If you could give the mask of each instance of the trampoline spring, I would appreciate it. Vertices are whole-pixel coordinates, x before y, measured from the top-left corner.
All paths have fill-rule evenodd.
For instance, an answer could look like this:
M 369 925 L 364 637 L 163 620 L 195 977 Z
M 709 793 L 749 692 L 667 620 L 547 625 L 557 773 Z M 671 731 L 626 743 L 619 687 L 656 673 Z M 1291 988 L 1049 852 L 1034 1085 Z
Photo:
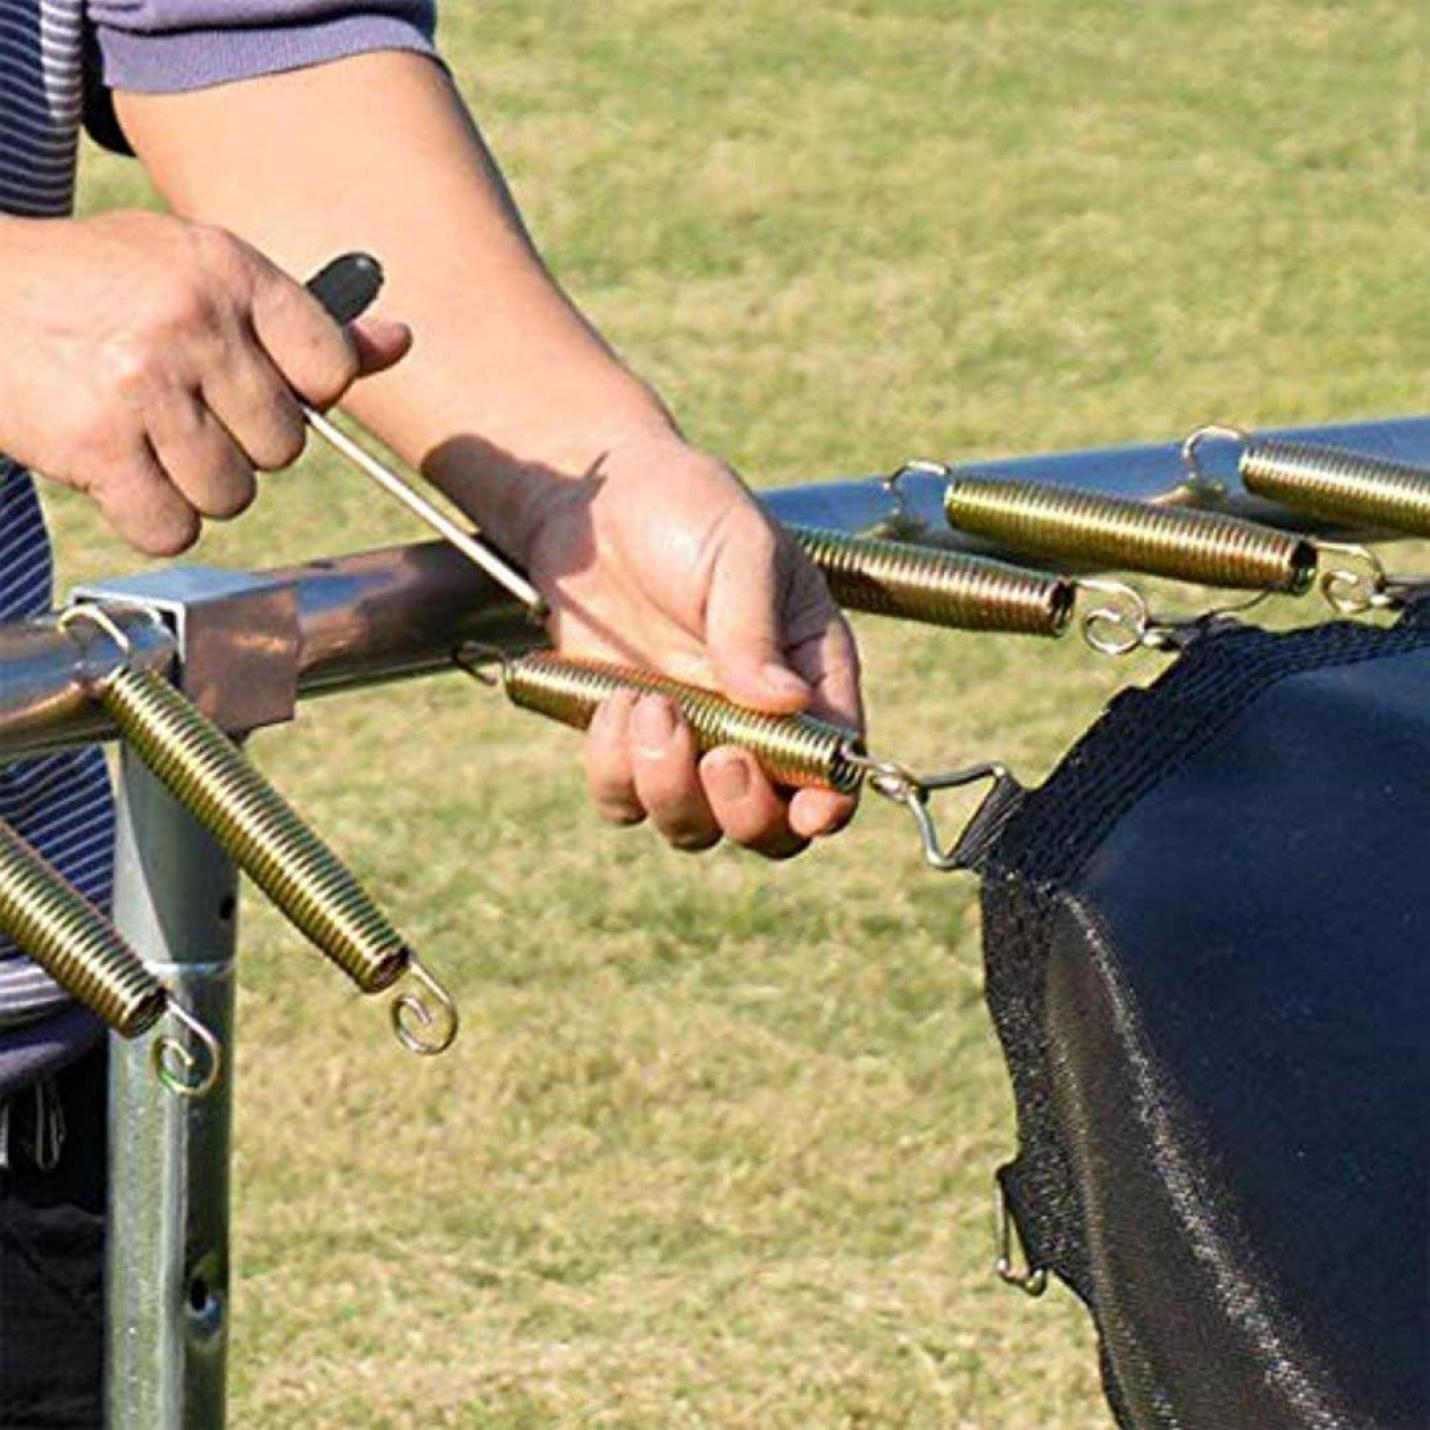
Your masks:
M 1035 554 L 1114 567 L 1220 587 L 1301 594 L 1311 587 L 1317 568 L 1317 548 L 1309 540 L 1223 514 L 1193 508 L 1150 504 L 1093 492 L 1028 482 L 953 473 L 945 492 L 945 512 L 952 526 Z
M 966 867 L 958 840 L 945 849 L 927 804 L 932 793 L 988 781 L 993 787 L 983 803 L 1017 783 L 1003 766 L 988 762 L 947 773 L 919 775 L 900 763 L 869 755 L 859 731 L 805 714 L 777 715 L 737 705 L 717 693 L 653 672 L 585 658 L 575 659 L 540 650 L 514 659 L 497 649 L 468 643 L 452 653 L 455 665 L 484 684 L 499 685 L 514 704 L 577 729 L 586 729 L 603 701 L 619 691 L 661 695 L 672 701 L 689 726 L 700 754 L 724 745 L 736 745 L 751 753 L 774 784 L 790 789 L 816 787 L 852 794 L 863 785 L 907 809 L 917 825 L 925 861 L 942 872 Z
M 1313 539 L 1222 513 L 1191 507 L 1148 503 L 1070 488 L 952 473 L 944 500 L 949 521 L 955 526 L 1037 554 L 1115 567 L 1218 587 L 1301 595 L 1315 585 L 1340 615 L 1356 615 L 1401 604 L 1406 583 L 1388 575 L 1378 557 L 1365 547 Z
M 61 614 L 60 624 L 70 631 L 81 619 L 93 625 L 118 644 L 124 660 L 92 683 L 93 693 L 137 756 L 264 892 L 278 909 L 366 994 L 383 993 L 410 972 L 421 990 L 403 990 L 390 1009 L 395 1032 L 404 1045 L 418 1053 L 438 1053 L 449 1047 L 457 1032 L 456 1006 L 355 877 L 225 733 L 157 672 L 131 664 L 127 637 L 99 606 L 77 605 Z M 436 998 L 436 1012 L 424 999 Z
M 0 820 L 0 931 L 72 996 L 96 1014 L 108 1027 L 128 1039 L 143 1037 L 169 1014 L 183 1035 L 165 1032 L 155 1039 L 153 1053 L 156 1071 L 164 1085 L 179 1096 L 201 1097 L 215 1086 L 222 1068 L 222 1047 L 212 1033 L 177 1003 L 108 920 L 9 825 Z M 198 1056 L 184 1045 L 190 1039 L 200 1046 Z
M 1058 637 L 1066 631 L 1081 596 L 1090 602 L 1081 619 L 1082 634 L 1090 647 L 1105 655 L 1124 655 L 1138 649 L 1167 649 L 1174 645 L 1182 624 L 1157 621 L 1140 592 L 1121 582 L 1035 571 L 980 556 L 876 538 L 850 536 L 841 532 L 795 526 L 787 528 L 822 572 L 836 602 L 846 608 L 961 629 Z
M 1057 637 L 1066 630 L 1076 601 L 1076 584 L 1065 577 L 1023 569 L 991 559 L 897 541 L 856 536 L 820 528 L 792 526 L 787 529 L 823 575 L 836 602 L 844 608 L 959 629 Z
M 1430 470 L 1383 457 L 1290 440 L 1260 437 L 1235 427 L 1212 425 L 1197 429 L 1182 443 L 1183 464 L 1189 476 L 1202 480 L 1198 449 L 1210 438 L 1223 438 L 1240 444 L 1238 470 L 1247 492 L 1329 521 L 1378 526 L 1416 536 L 1430 536 Z
M 677 706 L 693 732 L 700 753 L 731 743 L 751 751 L 774 783 L 790 788 L 821 787 L 849 793 L 860 785 L 860 772 L 848 759 L 849 752 L 864 752 L 858 732 L 804 714 L 778 715 L 739 706 L 710 691 L 656 673 L 601 662 L 563 658 L 544 651 L 502 663 L 502 684 L 512 703 L 578 729 L 586 729 L 602 701 L 619 690 L 666 696 Z

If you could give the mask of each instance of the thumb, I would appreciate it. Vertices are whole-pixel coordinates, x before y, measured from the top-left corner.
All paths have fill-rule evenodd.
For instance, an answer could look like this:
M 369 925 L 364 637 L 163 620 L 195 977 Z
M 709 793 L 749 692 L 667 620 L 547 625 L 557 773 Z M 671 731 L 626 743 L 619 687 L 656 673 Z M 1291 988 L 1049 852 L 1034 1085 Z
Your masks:
M 351 341 L 359 363 L 359 376 L 369 376 L 389 369 L 402 359 L 411 349 L 413 338 L 412 330 L 404 323 L 385 318 L 363 317 L 348 325 L 346 331 Z
M 780 713 L 802 710 L 812 700 L 811 686 L 791 669 L 784 656 L 783 623 L 784 594 L 788 584 L 787 560 L 778 537 L 761 522 L 755 529 L 731 533 L 715 562 L 706 609 L 706 652 L 723 692 L 736 702 Z

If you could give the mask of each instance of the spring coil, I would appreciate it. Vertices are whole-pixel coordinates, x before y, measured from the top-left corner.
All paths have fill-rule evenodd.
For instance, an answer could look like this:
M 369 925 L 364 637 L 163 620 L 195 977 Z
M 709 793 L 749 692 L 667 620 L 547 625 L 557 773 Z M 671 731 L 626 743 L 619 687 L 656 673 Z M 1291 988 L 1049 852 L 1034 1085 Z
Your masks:
M 351 874 L 226 736 L 155 671 L 126 666 L 101 682 L 96 693 L 102 705 L 142 760 L 298 928 L 350 976 L 366 994 L 389 988 L 408 968 L 413 952 Z
M 5 823 L 0 821 L 0 930 L 49 974 L 51 978 L 121 1035 L 133 1039 L 148 1031 L 165 1014 L 168 993 L 108 921 L 26 841 Z
M 1002 562 L 894 541 L 853 536 L 832 530 L 796 526 L 788 528 L 804 551 L 821 571 L 837 604 L 845 608 L 949 627 L 1056 637 L 1066 629 L 1076 603 L 1076 585 L 1067 578 L 1022 570 Z
M 1247 491 L 1327 520 L 1384 527 L 1416 536 L 1430 536 L 1430 471 L 1385 458 L 1276 439 L 1258 439 L 1244 444 L 1238 466 Z
M 951 478 L 945 494 L 945 510 L 951 525 L 1034 553 L 1149 573 L 1220 587 L 1302 593 L 1311 588 L 1319 559 L 1313 542 L 1223 514 L 1190 508 L 1152 505 L 1091 492 L 1018 481 L 960 475 Z
M 512 703 L 584 731 L 599 705 L 614 692 L 626 690 L 667 696 L 677 705 L 690 726 L 701 753 L 728 743 L 750 750 L 774 783 L 792 788 L 819 786 L 849 793 L 859 785 L 864 774 L 849 757 L 864 754 L 858 733 L 808 715 L 774 715 L 738 706 L 711 692 L 655 673 L 597 661 L 572 661 L 543 651 L 502 663 L 502 684 Z

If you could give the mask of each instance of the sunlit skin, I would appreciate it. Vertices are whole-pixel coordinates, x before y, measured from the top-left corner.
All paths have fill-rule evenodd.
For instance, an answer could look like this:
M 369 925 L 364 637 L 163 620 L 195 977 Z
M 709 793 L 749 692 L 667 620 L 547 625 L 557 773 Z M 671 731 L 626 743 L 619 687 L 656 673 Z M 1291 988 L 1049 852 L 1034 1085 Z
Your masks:
M 7 337 L 0 369 L 0 451 L 58 481 L 88 493 L 120 535 L 147 555 L 172 555 L 194 543 L 203 517 L 228 519 L 248 508 L 256 494 L 255 470 L 274 470 L 292 463 L 304 447 L 304 422 L 295 393 L 324 408 L 338 400 L 356 378 L 396 363 L 411 345 L 408 330 L 388 320 L 367 320 L 345 338 L 306 292 L 248 245 L 220 231 L 144 213 L 118 213 L 80 221 L 0 218 L 0 323 Z
M 0 224 L 0 318 L 26 360 L 0 372 L 0 410 L 27 415 L 0 427 L 0 448 L 91 494 L 118 531 L 142 550 L 169 555 L 194 541 L 204 518 L 228 519 L 254 499 L 253 471 L 291 462 L 304 435 L 289 387 L 317 405 L 343 404 L 445 491 L 530 573 L 552 606 L 551 633 L 560 651 L 650 666 L 770 711 L 807 710 L 849 724 L 862 724 L 855 645 L 815 569 L 776 529 L 729 466 L 687 444 L 657 395 L 629 371 L 562 293 L 542 264 L 466 109 L 441 67 L 417 55 L 386 52 L 185 94 L 115 96 L 125 133 L 178 218 L 123 214 L 98 220 Z M 847 822 L 854 802 L 828 791 L 777 792 L 747 752 L 725 747 L 697 760 L 690 731 L 667 700 L 615 697 L 599 712 L 586 742 L 586 774 L 596 808 L 618 824 L 649 819 L 676 848 L 705 849 L 725 836 L 772 857 L 785 857 Z M 380 256 L 388 277 L 381 302 L 346 341 L 287 274 L 307 275 L 338 253 L 361 248 Z M 65 391 L 59 408 L 25 386 Z

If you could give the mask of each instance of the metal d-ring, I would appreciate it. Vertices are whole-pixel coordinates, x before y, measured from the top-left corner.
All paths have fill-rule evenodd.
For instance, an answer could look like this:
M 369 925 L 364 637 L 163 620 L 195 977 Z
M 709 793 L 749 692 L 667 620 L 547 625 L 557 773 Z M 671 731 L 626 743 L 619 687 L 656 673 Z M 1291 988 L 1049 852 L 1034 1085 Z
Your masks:
M 168 1034 L 156 1037 L 152 1046 L 152 1056 L 157 1076 L 168 1091 L 183 1098 L 194 1099 L 205 1097 L 218 1082 L 223 1066 L 222 1045 L 211 1031 L 170 997 L 166 1011 L 200 1046 L 203 1055 L 198 1057 L 185 1046 L 181 1038 Z M 196 1068 L 200 1070 L 196 1080 L 193 1075 Z
M 457 1004 L 447 990 L 414 955 L 409 960 L 407 972 L 420 986 L 419 990 L 405 990 L 396 997 L 390 1007 L 392 1025 L 398 1039 L 409 1051 L 422 1056 L 433 1056 L 443 1053 L 451 1046 L 458 1034 L 460 1022 Z M 428 993 L 436 1002 L 439 1010 L 434 1012 L 425 999 Z
M 878 794 L 908 810 L 918 829 L 925 861 L 931 867 L 942 872 L 952 872 L 966 867 L 958 854 L 963 836 L 996 792 L 1012 778 L 1006 766 L 992 760 L 955 771 L 921 776 L 900 763 L 869 756 L 847 746 L 843 754 L 851 766 L 861 771 L 867 784 Z M 936 791 L 961 787 L 989 780 L 993 787 L 966 822 L 959 838 L 945 848 L 929 806 L 929 796 Z

